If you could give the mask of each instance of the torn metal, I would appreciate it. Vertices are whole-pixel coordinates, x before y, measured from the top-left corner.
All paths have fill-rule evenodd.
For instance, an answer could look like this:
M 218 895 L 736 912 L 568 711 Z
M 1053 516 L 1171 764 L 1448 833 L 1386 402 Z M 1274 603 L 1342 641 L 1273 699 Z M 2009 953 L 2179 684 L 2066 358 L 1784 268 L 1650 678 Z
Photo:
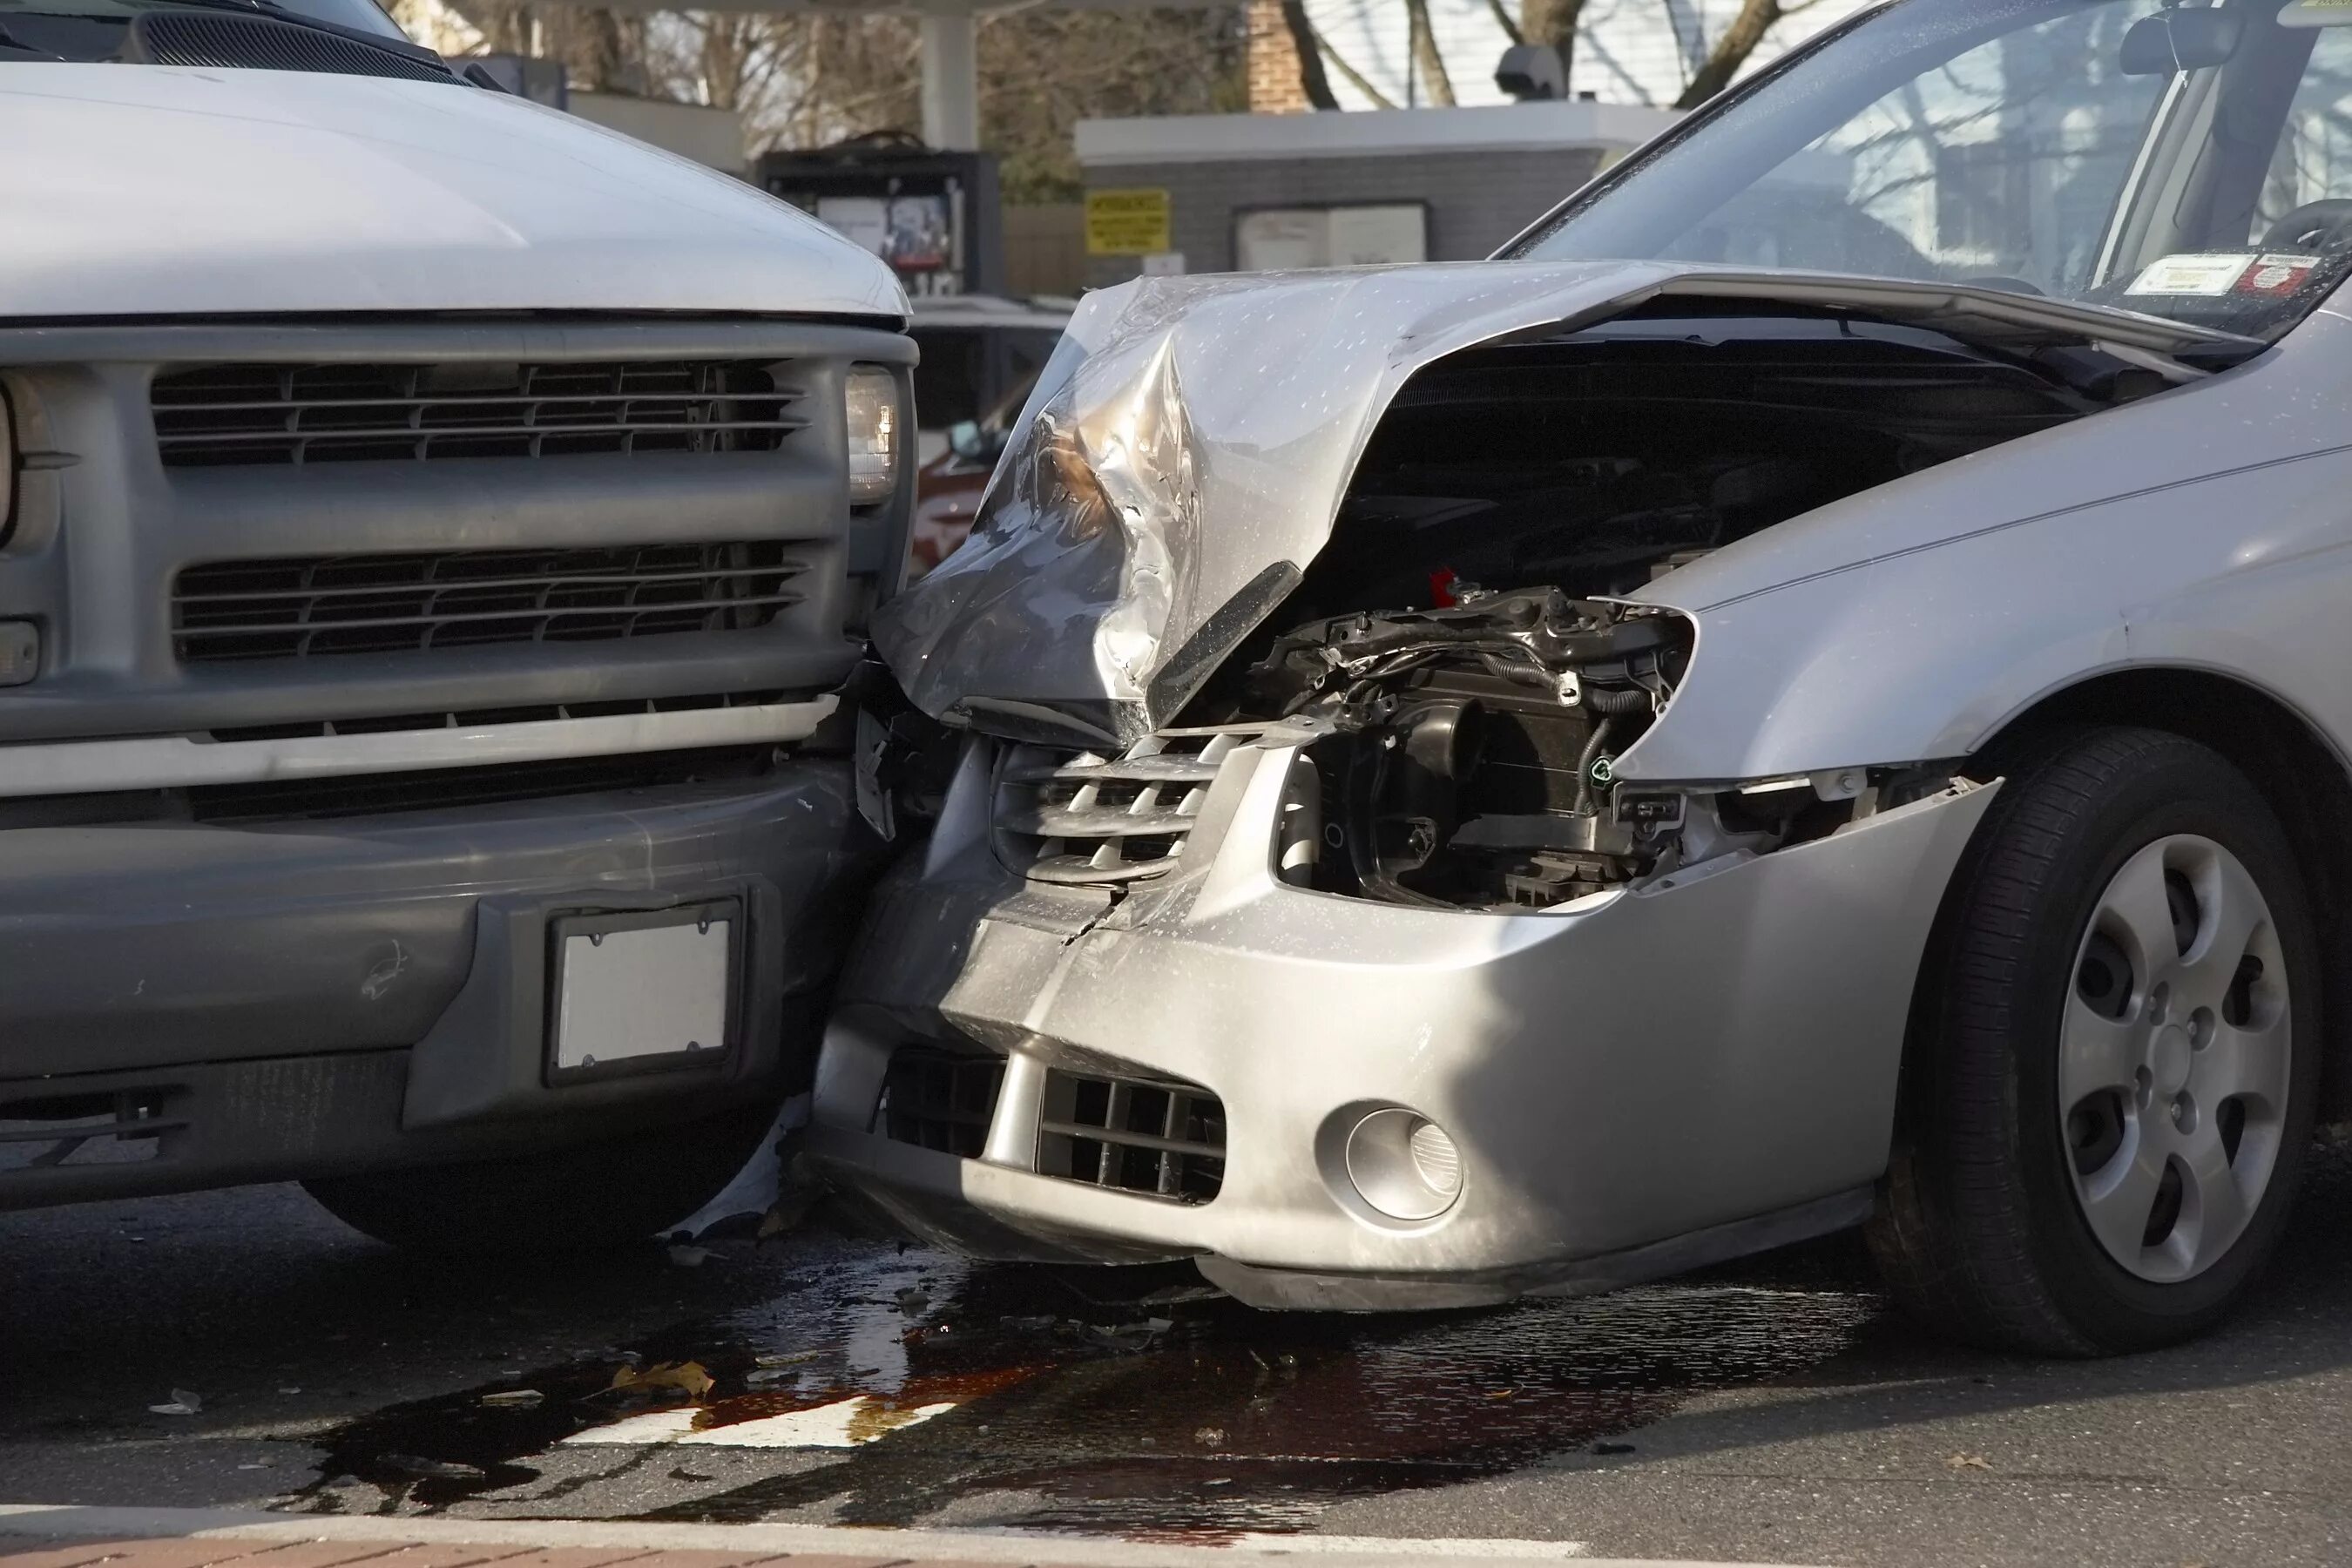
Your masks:
M 1123 747 L 1168 723 L 1224 658 L 1291 593 L 1330 536 L 1343 495 L 1374 427 L 1414 373 L 1460 350 L 1533 332 L 1569 332 L 1671 296 L 1838 313 L 1931 331 L 2002 355 L 2056 350 L 2174 379 L 2263 345 L 2221 332 L 2126 312 L 1978 288 L 1762 271 L 1730 273 L 1656 262 L 1557 262 L 1397 268 L 1250 278 L 1147 279 L 1091 296 L 1080 308 L 992 483 L 970 542 L 877 615 L 874 637 L 912 700 L 933 717 L 1039 740 Z

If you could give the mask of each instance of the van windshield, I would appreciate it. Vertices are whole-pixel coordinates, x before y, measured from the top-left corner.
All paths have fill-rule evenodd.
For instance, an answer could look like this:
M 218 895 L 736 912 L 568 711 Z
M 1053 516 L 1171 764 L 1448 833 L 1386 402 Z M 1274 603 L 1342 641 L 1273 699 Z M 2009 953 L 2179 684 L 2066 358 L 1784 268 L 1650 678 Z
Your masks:
M 142 13 L 159 10 L 215 10 L 324 23 L 406 43 L 406 35 L 373 0 L 0 0 L 0 60 L 14 63 L 44 59 L 91 62 L 119 58 L 129 25 Z
M 2143 0 L 1899 0 L 1850 22 L 1755 79 L 1568 202 L 1506 254 L 1541 258 L 1658 258 L 1971 283 L 2155 314 L 2258 336 L 2275 336 L 2319 302 L 2352 265 L 2352 5 L 2344 0 L 2273 0 L 2168 8 Z

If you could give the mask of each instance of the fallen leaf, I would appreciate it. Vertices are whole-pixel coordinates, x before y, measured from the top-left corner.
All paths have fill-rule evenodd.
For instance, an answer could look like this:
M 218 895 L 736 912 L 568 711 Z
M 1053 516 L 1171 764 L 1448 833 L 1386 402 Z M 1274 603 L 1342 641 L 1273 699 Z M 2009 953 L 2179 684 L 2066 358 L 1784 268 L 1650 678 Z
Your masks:
M 1204 1426 L 1196 1430 L 1193 1436 L 1196 1441 L 1205 1446 L 1213 1446 L 1222 1443 L 1226 1436 L 1223 1429 Z
M 814 1361 L 823 1352 L 815 1349 L 788 1352 L 772 1352 L 755 1355 L 754 1363 L 757 1367 L 770 1368 L 797 1365 Z
M 1956 1453 L 1948 1457 L 1945 1461 L 1946 1468 L 1956 1472 L 1965 1469 L 1990 1470 L 1993 1468 L 1985 1457 L 1976 1454 Z
M 625 1365 L 616 1369 L 607 1391 L 656 1391 L 665 1389 L 678 1390 L 698 1402 L 706 1395 L 713 1385 L 713 1380 L 698 1362 L 659 1363 L 643 1370 Z
M 150 1412 L 169 1415 L 191 1415 L 202 1410 L 204 1401 L 197 1393 L 175 1387 L 170 1391 L 170 1402 L 149 1405 Z
M 544 1394 L 536 1389 L 518 1389 L 490 1393 L 482 1396 L 479 1402 L 483 1406 L 497 1407 L 532 1407 L 543 1403 Z

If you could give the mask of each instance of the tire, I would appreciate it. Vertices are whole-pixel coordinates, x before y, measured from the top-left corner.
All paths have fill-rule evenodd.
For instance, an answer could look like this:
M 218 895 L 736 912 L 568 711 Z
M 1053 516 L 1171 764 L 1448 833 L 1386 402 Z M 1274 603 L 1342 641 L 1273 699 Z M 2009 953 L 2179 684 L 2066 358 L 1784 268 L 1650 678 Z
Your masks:
M 2152 1349 L 2200 1334 L 2231 1311 L 2279 1243 L 2310 1140 L 2322 1058 L 2319 945 L 2293 849 L 2276 817 L 2246 777 L 2212 750 L 2158 730 L 2104 728 L 2048 734 L 1992 762 L 2006 777 L 1947 894 L 1923 970 L 1906 1051 L 1901 1125 L 1868 1240 L 1892 1292 L 1916 1316 L 1952 1336 L 1990 1347 L 2077 1357 Z
M 367 1236 L 404 1250 L 437 1254 L 585 1251 L 624 1246 L 650 1237 L 685 1218 L 721 1192 L 758 1150 L 776 1117 L 775 1104 L 764 1102 L 694 1121 L 634 1132 L 544 1153 L 309 1180 L 304 1188 L 331 1214 Z

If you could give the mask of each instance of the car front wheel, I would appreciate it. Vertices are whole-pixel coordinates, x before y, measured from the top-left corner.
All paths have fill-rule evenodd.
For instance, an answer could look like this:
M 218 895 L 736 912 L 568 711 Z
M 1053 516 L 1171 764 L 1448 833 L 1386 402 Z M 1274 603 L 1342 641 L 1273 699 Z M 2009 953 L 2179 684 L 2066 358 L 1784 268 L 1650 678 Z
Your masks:
M 2150 1348 L 2201 1332 L 2230 1310 L 2278 1243 L 2309 1140 L 2320 1065 L 2317 944 L 2293 851 L 2272 810 L 2246 778 L 2215 752 L 2168 732 L 2112 727 L 2055 736 L 2005 760 L 2006 781 L 1949 892 L 1922 981 L 1907 1058 L 1903 1121 L 1870 1241 L 1892 1289 L 1916 1315 L 1976 1343 L 2084 1356 Z

